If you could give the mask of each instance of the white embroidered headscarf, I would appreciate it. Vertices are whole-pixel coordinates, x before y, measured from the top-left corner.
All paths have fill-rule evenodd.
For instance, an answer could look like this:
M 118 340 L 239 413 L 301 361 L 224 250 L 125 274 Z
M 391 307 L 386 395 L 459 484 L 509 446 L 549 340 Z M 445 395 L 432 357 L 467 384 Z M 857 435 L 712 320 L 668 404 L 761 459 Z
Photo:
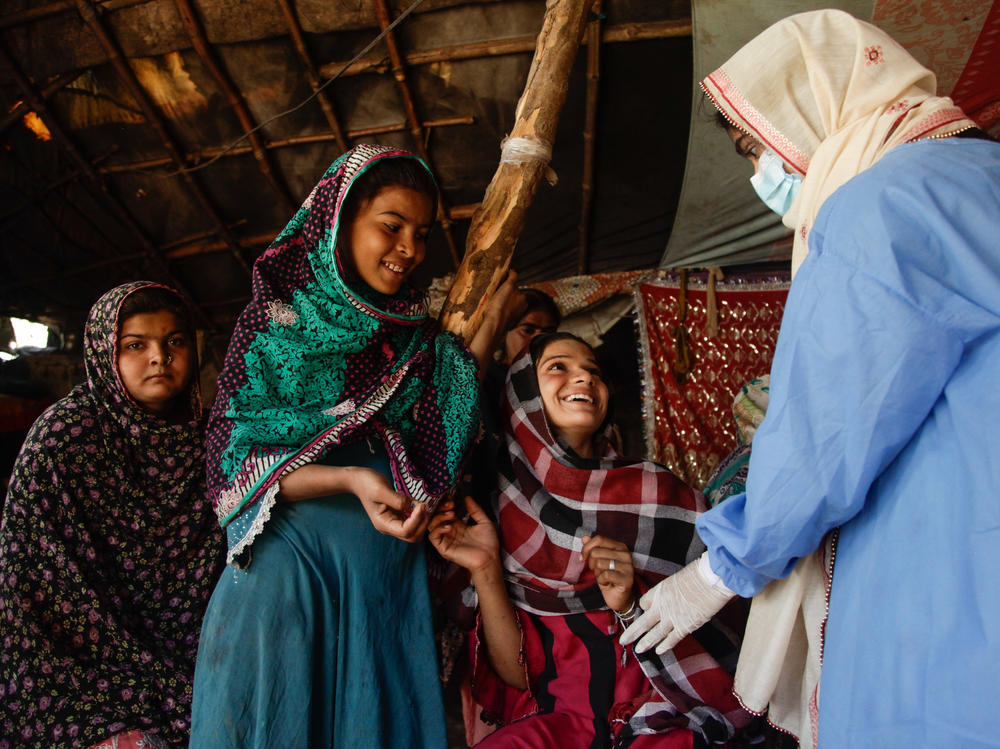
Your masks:
M 896 145 L 930 137 L 945 137 L 976 126 L 949 98 L 936 96 L 936 77 L 885 32 L 838 9 L 799 13 L 779 21 L 758 35 L 700 83 L 702 88 L 732 125 L 756 138 L 779 155 L 790 169 L 805 175 L 799 193 L 784 217 L 784 223 L 795 231 L 792 259 L 793 276 L 808 252 L 808 232 L 823 202 L 840 186 L 871 165 Z

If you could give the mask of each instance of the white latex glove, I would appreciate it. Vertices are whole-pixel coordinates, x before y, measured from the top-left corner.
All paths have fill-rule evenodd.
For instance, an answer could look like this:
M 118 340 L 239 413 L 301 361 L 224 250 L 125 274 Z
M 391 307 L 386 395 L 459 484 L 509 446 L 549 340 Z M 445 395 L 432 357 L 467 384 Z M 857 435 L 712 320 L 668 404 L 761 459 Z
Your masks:
M 707 562 L 707 558 L 695 560 L 674 574 L 664 579 L 640 598 L 639 605 L 644 612 L 624 631 L 620 639 L 623 646 L 639 639 L 634 649 L 638 653 L 645 652 L 656 644 L 656 653 L 662 654 L 671 649 L 686 636 L 699 628 L 721 609 L 736 594 L 730 590 L 708 569 L 715 580 L 709 580 L 701 565 Z

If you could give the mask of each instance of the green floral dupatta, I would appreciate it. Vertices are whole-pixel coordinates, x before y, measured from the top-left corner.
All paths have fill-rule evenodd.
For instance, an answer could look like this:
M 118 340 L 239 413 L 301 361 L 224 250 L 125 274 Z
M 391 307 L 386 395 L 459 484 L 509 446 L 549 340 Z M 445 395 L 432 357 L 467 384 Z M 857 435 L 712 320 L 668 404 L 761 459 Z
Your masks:
M 281 475 L 321 458 L 329 449 L 371 437 L 381 439 L 388 451 L 396 490 L 432 506 L 451 489 L 478 427 L 478 378 L 476 362 L 459 338 L 439 331 L 428 315 L 424 295 L 406 286 L 394 297 L 383 296 L 360 281 L 347 282 L 337 242 L 342 204 L 354 180 L 382 159 L 416 157 L 404 151 L 361 144 L 336 160 L 281 234 L 253 266 L 253 298 L 239 318 L 219 381 L 219 391 L 209 419 L 207 446 L 209 487 L 221 525 L 227 528 L 229 543 L 228 561 L 239 566 L 250 558 L 243 554 L 268 520 Z

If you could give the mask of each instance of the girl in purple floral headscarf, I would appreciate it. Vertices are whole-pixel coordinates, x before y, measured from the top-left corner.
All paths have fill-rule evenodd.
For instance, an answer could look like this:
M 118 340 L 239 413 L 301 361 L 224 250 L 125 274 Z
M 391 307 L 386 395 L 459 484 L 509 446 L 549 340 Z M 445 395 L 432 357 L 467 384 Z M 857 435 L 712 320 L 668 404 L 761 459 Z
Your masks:
M 183 300 L 173 290 L 148 282 L 133 282 L 108 291 L 91 309 L 84 337 L 87 380 L 40 416 L 29 433 L 14 468 L 0 534 L 0 747 L 85 747 L 130 736 L 143 747 L 188 742 L 194 661 L 203 611 L 223 561 L 223 545 L 205 489 L 201 414 L 194 335 Z

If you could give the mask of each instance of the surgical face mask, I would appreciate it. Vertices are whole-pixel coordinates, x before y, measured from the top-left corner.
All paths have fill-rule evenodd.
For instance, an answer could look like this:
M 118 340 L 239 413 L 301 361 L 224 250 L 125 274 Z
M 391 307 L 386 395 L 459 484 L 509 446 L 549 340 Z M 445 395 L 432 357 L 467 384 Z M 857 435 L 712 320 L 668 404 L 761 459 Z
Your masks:
M 771 149 L 767 149 L 759 156 L 757 172 L 750 178 L 751 184 L 760 198 L 769 208 L 780 216 L 784 216 L 796 196 L 802 181 L 801 175 L 787 173 L 784 169 L 782 160 Z

